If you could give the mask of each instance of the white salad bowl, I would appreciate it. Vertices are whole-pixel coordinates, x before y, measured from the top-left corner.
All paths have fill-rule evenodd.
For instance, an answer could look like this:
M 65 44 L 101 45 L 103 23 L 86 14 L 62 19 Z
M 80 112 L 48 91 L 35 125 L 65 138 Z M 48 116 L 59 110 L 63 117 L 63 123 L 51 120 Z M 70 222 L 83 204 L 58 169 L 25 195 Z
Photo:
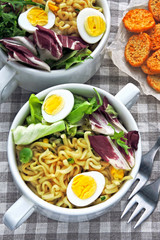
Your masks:
M 97 4 L 103 8 L 103 12 L 106 19 L 107 28 L 102 38 L 95 49 L 91 55 L 93 59 L 87 59 L 85 62 L 66 70 L 65 69 L 57 70 L 52 70 L 51 72 L 47 72 L 42 70 L 39 70 L 25 66 L 17 62 L 7 61 L 7 56 L 0 48 L 0 65 L 4 65 L 0 72 L 1 85 L 0 86 L 0 102 L 6 99 L 15 89 L 18 86 L 30 91 L 37 92 L 42 91 L 42 90 L 52 86 L 64 83 L 84 83 L 92 77 L 100 67 L 102 60 L 104 56 L 104 48 L 107 42 L 109 36 L 111 21 L 110 10 L 108 5 L 107 0 L 96 0 Z
M 132 169 L 130 173 L 133 179 L 126 181 L 122 186 L 119 191 L 106 201 L 97 205 L 93 206 L 86 207 L 78 209 L 69 209 L 56 206 L 46 202 L 33 193 L 30 189 L 22 179 L 18 170 L 15 152 L 15 145 L 12 136 L 12 130 L 18 126 L 23 124 L 24 120 L 29 113 L 29 102 L 27 102 L 20 110 L 13 121 L 9 135 L 8 142 L 8 160 L 10 169 L 14 180 L 16 185 L 22 194 L 22 195 L 7 211 L 4 216 L 4 222 L 7 227 L 13 230 L 19 226 L 35 211 L 36 211 L 48 217 L 59 221 L 73 222 L 86 221 L 98 217 L 108 211 L 116 204 L 117 204 L 130 188 L 139 169 L 140 164 L 141 160 L 141 139 L 139 139 L 138 148 L 135 154 L 135 165 Z M 138 130 L 137 124 L 128 109 L 137 101 L 140 92 L 138 88 L 133 84 L 129 83 L 118 93 L 114 96 L 107 92 L 99 88 L 94 87 L 98 91 L 102 98 L 106 96 L 118 113 L 121 120 L 124 125 L 129 131 L 134 130 Z M 55 86 L 47 89 L 37 94 L 38 99 L 43 99 L 51 90 L 60 89 L 67 89 L 76 94 L 81 95 L 85 97 L 92 97 L 94 93 L 93 86 L 89 85 L 72 83 L 74 84 L 64 84 Z

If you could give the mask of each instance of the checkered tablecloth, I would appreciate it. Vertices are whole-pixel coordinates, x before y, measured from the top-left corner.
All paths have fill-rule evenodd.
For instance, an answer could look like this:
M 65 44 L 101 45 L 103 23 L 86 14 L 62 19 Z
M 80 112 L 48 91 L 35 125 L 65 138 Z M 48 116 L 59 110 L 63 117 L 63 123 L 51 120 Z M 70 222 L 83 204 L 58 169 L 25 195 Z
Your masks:
M 7 229 L 2 221 L 3 216 L 6 211 L 20 196 L 13 182 L 7 160 L 7 139 L 10 126 L 16 114 L 24 103 L 28 100 L 30 93 L 18 87 L 8 100 L 0 105 L 0 240 L 55 240 L 131 240 L 160 240 L 160 201 L 154 213 L 139 227 L 135 230 L 133 228 L 139 217 L 136 217 L 131 223 L 127 224 L 127 221 L 133 209 L 121 220 L 121 214 L 127 202 L 127 199 L 132 189 L 121 200 L 111 211 L 96 219 L 87 222 L 73 223 L 58 222 L 47 218 L 43 216 L 39 213 L 35 213 L 23 224 L 19 228 L 13 232 Z M 160 133 L 160 102 L 151 96 L 145 96 L 141 90 L 141 95 L 137 103 L 132 107 L 131 112 L 138 125 L 142 140 L 142 147 L 143 153 L 147 152 L 154 144 Z M 126 83 L 131 82 L 140 88 L 138 83 L 133 80 L 117 69 L 113 64 L 106 52 L 103 62 L 100 69 L 93 78 L 89 80 L 86 84 L 90 84 L 101 88 L 115 95 Z M 108 45 L 112 42 L 116 34 L 121 17 L 128 4 L 128 0 L 115 0 L 109 2 L 110 6 L 112 19 L 111 24 L 111 30 Z M 160 153 L 158 152 L 156 156 L 150 181 L 154 180 L 160 176 Z

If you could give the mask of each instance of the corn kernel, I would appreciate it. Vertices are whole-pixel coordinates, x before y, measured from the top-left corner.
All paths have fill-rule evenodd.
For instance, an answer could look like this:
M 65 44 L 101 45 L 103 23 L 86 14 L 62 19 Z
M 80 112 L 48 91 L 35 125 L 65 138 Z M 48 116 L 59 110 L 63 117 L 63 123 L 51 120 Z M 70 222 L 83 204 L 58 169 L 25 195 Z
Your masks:
M 115 169 L 112 165 L 110 168 L 111 175 L 112 175 L 114 179 L 122 179 L 124 176 L 124 170 L 122 169 Z
M 45 143 L 49 143 L 49 142 L 48 138 L 44 138 L 43 141 Z

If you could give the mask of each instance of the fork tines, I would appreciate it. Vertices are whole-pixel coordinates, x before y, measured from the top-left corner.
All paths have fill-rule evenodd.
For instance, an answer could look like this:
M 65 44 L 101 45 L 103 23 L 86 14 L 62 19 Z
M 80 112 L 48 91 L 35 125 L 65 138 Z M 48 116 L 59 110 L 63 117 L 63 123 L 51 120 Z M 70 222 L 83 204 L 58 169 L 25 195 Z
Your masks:
M 154 205 L 156 204 L 148 199 L 144 203 L 144 195 L 140 193 L 137 193 L 129 202 L 125 208 L 122 214 L 121 218 L 123 218 L 125 214 L 129 211 L 132 206 L 137 203 L 138 204 L 136 208 L 130 217 L 128 221 L 128 223 L 132 221 L 143 209 L 145 210 L 144 213 L 143 213 L 134 227 L 135 228 L 139 226 L 142 222 L 148 218 L 153 211 L 155 207 L 155 206 L 153 208 L 153 204 Z

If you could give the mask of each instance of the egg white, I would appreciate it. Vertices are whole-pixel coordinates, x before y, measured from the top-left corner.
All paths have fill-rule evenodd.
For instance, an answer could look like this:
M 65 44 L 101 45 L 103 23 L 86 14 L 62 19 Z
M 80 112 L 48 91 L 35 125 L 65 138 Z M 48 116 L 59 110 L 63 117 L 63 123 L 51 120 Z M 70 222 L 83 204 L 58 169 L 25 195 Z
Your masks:
M 30 23 L 27 18 L 27 15 L 29 11 L 33 8 L 37 8 L 38 7 L 33 7 L 24 12 L 20 14 L 19 18 L 18 19 L 18 23 L 20 27 L 21 28 L 30 33 L 31 33 L 35 32 L 37 28 Z M 54 13 L 49 10 L 48 13 L 48 23 L 42 27 L 44 27 L 44 28 L 48 29 L 52 28 L 55 22 L 55 17 Z
M 72 93 L 68 90 L 62 89 L 58 89 L 60 90 L 54 90 L 49 93 L 45 98 L 42 107 L 42 115 L 45 121 L 50 122 L 48 123 L 53 123 L 63 119 L 70 113 L 73 107 L 74 103 L 74 97 Z M 44 109 L 44 105 L 47 98 L 55 94 L 62 97 L 64 101 L 64 106 L 61 111 L 54 115 L 47 114 Z
M 86 8 L 82 10 L 81 10 L 78 15 L 77 18 L 77 25 L 78 31 L 82 39 L 86 42 L 90 44 L 93 44 L 99 41 L 102 37 L 104 33 L 101 34 L 101 35 L 94 37 L 96 36 L 90 36 L 85 29 L 85 21 L 87 17 L 92 16 L 99 16 L 106 22 L 105 18 L 103 14 L 97 10 L 92 8 Z
M 67 197 L 70 202 L 74 205 L 79 207 L 83 207 L 88 205 L 95 201 L 99 196 L 102 192 L 104 188 L 105 184 L 105 180 L 104 176 L 100 172 L 94 171 L 89 171 L 91 172 L 86 172 L 79 174 L 78 174 L 74 177 L 72 179 L 69 183 L 67 189 Z M 85 175 L 93 177 L 96 182 L 97 186 L 95 193 L 90 197 L 86 199 L 81 199 L 78 197 L 76 195 L 73 191 L 72 188 L 72 183 L 75 177 L 79 175 Z

